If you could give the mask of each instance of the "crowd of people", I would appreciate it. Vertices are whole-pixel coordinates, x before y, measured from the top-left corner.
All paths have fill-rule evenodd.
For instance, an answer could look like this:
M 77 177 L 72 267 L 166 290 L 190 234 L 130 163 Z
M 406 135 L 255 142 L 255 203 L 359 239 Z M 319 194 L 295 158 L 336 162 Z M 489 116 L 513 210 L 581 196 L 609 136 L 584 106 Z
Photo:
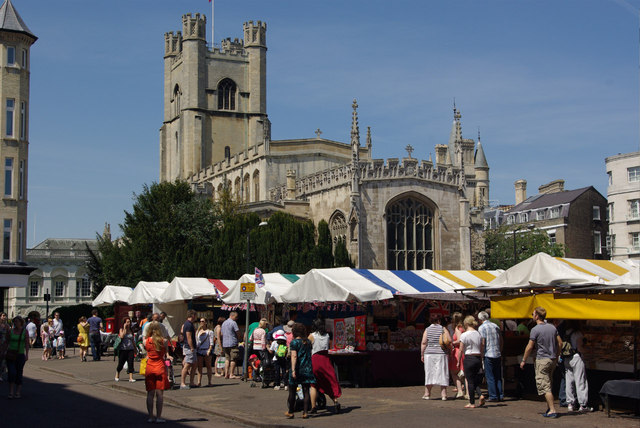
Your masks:
M 449 324 L 443 327 L 441 317 L 435 316 L 423 334 L 421 345 L 421 358 L 424 364 L 425 378 L 425 391 L 422 399 L 431 400 L 432 386 L 440 386 L 440 400 L 449 400 L 447 389 L 451 382 L 454 386 L 455 399 L 464 398 L 469 401 L 464 408 L 484 407 L 486 402 L 500 402 L 504 400 L 502 365 L 503 336 L 500 328 L 507 328 L 530 336 L 519 367 L 523 370 L 530 356 L 534 356 L 535 378 L 537 393 L 545 398 L 547 409 L 542 415 L 547 418 L 554 418 L 558 416 L 552 391 L 553 374 L 559 363 L 564 373 L 560 387 L 560 405 L 566 406 L 570 412 L 590 412 L 594 410 L 588 406 L 588 387 L 584 362 L 581 356 L 584 351 L 584 339 L 576 323 L 563 323 L 558 319 L 555 324 L 547 322 L 545 308 L 537 307 L 532 314 L 533 328 L 529 329 L 524 321 L 518 324 L 513 321 L 503 323 L 490 318 L 488 310 L 465 316 L 458 312 L 454 313 Z M 484 377 L 487 385 L 488 399 L 483 395 L 480 388 Z
M 145 359 L 138 364 L 146 366 L 144 371 L 149 422 L 162 422 L 163 392 L 172 386 L 174 357 L 182 360 L 180 389 L 202 388 L 202 377 L 206 374 L 207 382 L 204 386 L 212 386 L 214 377 L 233 379 L 247 376 L 249 380 L 262 383 L 262 387 L 288 391 L 286 418 L 293 418 L 296 410 L 302 410 L 302 419 L 318 412 L 320 396 L 332 398 L 334 413 L 340 413 L 341 406 L 338 400 L 342 393 L 329 357 L 330 339 L 322 319 L 313 320 L 309 333 L 305 325 L 295 322 L 295 315 L 286 323 L 272 327 L 264 318 L 249 325 L 243 336 L 237 323 L 238 312 L 231 312 L 228 318 L 219 317 L 214 324 L 190 309 L 174 343 L 171 339 L 174 335 L 165 313 L 151 313 L 146 317 L 124 317 L 113 347 L 118 357 L 114 381 L 119 382 L 121 371 L 126 369 L 130 382 L 134 382 L 136 357 Z M 436 316 L 425 330 L 421 342 L 421 358 L 424 364 L 425 382 L 424 400 L 433 400 L 432 387 L 440 386 L 440 400 L 465 398 L 468 402 L 464 408 L 482 407 L 487 402 L 500 402 L 504 400 L 502 367 L 503 327 L 529 336 L 520 366 L 523 370 L 530 356 L 534 357 L 535 381 L 538 394 L 544 396 L 547 406 L 544 417 L 556 418 L 558 414 L 552 392 L 553 373 L 558 365 L 563 372 L 559 404 L 566 406 L 570 412 L 590 412 L 585 364 L 582 358 L 584 351 L 584 338 L 577 323 L 547 322 L 545 308 L 539 307 L 532 312 L 532 329 L 524 322 L 491 320 L 488 310 L 465 316 L 457 311 L 447 322 Z M 31 349 L 39 338 L 42 344 L 42 360 L 65 358 L 65 331 L 58 312 L 41 324 L 39 331 L 35 322 L 18 316 L 9 323 L 6 313 L 0 313 L 0 378 L 6 367 L 10 399 L 21 399 L 23 370 Z M 86 363 L 89 346 L 94 361 L 100 361 L 103 345 L 104 323 L 94 309 L 90 318 L 80 317 L 76 328 L 81 361 Z M 243 374 L 242 367 L 244 346 L 248 347 L 247 371 Z M 487 387 L 487 397 L 479 390 L 484 377 Z M 448 388 L 452 384 L 456 395 L 448 397 Z

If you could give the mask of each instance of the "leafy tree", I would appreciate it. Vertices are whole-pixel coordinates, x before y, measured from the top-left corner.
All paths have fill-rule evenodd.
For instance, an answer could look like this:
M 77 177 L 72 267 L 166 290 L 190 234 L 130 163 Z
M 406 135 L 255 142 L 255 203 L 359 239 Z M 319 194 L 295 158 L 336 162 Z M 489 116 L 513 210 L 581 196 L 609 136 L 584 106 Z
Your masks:
M 353 268 L 354 264 L 349 255 L 347 249 L 345 240 L 341 238 L 340 240 L 339 238 L 334 251 L 334 267 L 349 267 Z
M 109 237 L 98 236 L 99 255 L 91 252 L 88 265 L 90 275 L 100 289 L 107 284 L 129 286 L 135 286 L 140 280 L 151 281 L 170 281 L 176 276 L 184 276 L 192 273 L 199 268 L 194 262 L 194 254 L 209 251 L 213 245 L 214 230 L 219 219 L 215 214 L 211 200 L 197 197 L 186 182 L 178 181 L 172 182 L 154 183 L 150 186 L 144 185 L 142 193 L 136 196 L 132 212 L 125 212 L 124 224 L 120 225 L 123 237 L 113 242 Z
M 497 229 L 485 231 L 485 254 L 484 259 L 485 269 L 506 269 L 540 252 L 543 252 L 555 257 L 560 257 L 564 255 L 564 246 L 560 244 L 550 242 L 548 235 L 545 232 L 538 229 L 528 230 L 517 230 L 515 233 L 515 251 L 514 248 L 514 228 L 507 226 L 503 226 Z

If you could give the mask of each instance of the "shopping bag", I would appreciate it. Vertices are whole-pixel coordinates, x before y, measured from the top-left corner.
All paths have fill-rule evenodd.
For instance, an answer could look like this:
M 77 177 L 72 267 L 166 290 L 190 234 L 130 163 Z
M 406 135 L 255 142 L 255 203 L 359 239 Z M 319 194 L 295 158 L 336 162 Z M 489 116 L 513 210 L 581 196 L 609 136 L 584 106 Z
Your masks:
M 224 369 L 225 367 L 226 360 L 224 356 L 219 356 L 216 363 L 216 368 L 219 369 Z
M 128 371 L 128 362 L 125 361 L 125 362 L 123 366 L 122 370 L 127 371 Z
M 146 372 L 147 358 L 143 358 L 140 362 L 140 369 L 139 371 L 140 375 L 145 375 Z

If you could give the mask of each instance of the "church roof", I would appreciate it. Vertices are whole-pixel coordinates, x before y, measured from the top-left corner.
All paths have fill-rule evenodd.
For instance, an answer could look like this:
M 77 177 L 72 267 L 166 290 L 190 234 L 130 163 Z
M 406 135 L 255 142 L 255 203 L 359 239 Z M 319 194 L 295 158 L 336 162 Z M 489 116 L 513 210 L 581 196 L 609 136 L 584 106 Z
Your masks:
M 27 26 L 18 13 L 11 2 L 11 0 L 6 0 L 0 7 L 0 30 L 16 32 L 25 34 L 33 38 L 35 42 L 37 38 Z
M 474 160 L 475 166 L 476 167 L 483 167 L 488 168 L 488 164 L 481 144 L 478 140 L 477 148 Z

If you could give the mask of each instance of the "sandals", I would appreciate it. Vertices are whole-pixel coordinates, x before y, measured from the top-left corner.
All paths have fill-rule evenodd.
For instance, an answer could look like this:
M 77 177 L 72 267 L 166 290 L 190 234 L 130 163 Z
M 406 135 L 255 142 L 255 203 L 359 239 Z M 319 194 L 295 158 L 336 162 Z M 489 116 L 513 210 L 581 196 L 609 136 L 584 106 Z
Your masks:
M 430 396 L 426 395 L 422 395 L 424 396 L 420 397 L 424 400 L 430 400 Z
M 306 413 L 303 413 L 302 415 L 302 419 L 308 419 L 309 417 L 310 416 Z
M 294 414 L 293 413 L 285 412 L 284 414 L 287 419 L 292 419 L 294 418 Z

